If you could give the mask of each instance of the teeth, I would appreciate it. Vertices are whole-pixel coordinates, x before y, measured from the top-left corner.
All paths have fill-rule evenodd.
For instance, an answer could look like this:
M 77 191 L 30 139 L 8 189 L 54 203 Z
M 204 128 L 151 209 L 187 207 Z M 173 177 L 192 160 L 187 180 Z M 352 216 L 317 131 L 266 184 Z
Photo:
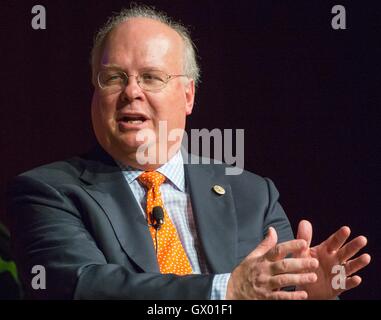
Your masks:
M 131 124 L 140 124 L 144 122 L 141 120 L 128 120 L 127 122 Z

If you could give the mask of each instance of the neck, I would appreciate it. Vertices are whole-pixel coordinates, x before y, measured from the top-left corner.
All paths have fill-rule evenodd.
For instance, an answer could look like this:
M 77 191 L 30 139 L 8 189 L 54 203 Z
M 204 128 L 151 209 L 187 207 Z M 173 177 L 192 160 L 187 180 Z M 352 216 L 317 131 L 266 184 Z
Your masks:
M 119 161 L 119 162 L 126 166 L 128 166 L 145 171 L 152 171 L 156 170 L 172 159 L 176 155 L 180 148 L 178 148 L 171 151 L 171 150 L 161 155 L 157 154 L 154 156 L 148 157 L 145 155 L 135 153 L 128 155 L 124 155 L 115 159 Z

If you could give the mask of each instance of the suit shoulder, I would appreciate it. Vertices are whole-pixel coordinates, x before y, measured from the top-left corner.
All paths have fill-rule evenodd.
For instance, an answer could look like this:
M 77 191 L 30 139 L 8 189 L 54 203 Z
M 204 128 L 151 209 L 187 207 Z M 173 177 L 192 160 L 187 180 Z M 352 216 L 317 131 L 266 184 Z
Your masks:
M 26 180 L 30 179 L 33 180 L 37 180 L 52 186 L 60 184 L 72 183 L 77 180 L 84 168 L 84 159 L 80 157 L 73 157 L 66 160 L 58 161 L 43 165 L 32 169 L 22 173 L 15 177 L 13 181 Z
M 202 157 L 192 154 L 186 154 L 187 163 L 194 164 L 201 164 L 209 169 L 211 169 L 216 177 L 224 177 L 230 183 L 238 183 L 243 184 L 248 183 L 253 184 L 267 188 L 268 183 L 272 183 L 270 179 L 261 176 L 255 173 L 251 172 L 247 170 L 241 169 L 212 158 Z
M 239 171 L 235 170 L 240 174 L 228 174 L 227 169 L 234 167 L 226 164 L 219 164 L 213 166 L 215 173 L 219 176 L 223 175 L 227 181 L 231 184 L 250 185 L 254 185 L 258 187 L 264 188 L 268 188 L 269 184 L 273 184 L 272 181 L 268 178 L 247 170 L 243 169 Z
M 279 197 L 279 193 L 274 183 L 270 178 L 261 176 L 257 174 L 247 170 L 242 170 L 241 174 L 233 175 L 227 175 L 225 169 L 231 167 L 226 164 L 220 164 L 218 165 L 214 165 L 213 168 L 215 175 L 221 183 L 225 183 L 231 186 L 233 194 L 241 199 L 248 198 L 250 201 L 256 199 L 260 199 L 266 202 L 270 201 L 272 199 L 276 199 Z

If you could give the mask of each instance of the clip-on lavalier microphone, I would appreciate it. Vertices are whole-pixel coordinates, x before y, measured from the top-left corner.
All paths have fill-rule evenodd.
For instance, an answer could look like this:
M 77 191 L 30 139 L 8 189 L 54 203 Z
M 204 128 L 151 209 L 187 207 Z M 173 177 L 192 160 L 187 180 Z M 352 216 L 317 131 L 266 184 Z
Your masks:
M 157 231 L 160 230 L 161 227 L 164 222 L 164 212 L 162 207 L 160 206 L 155 206 L 152 211 L 151 218 L 152 223 L 151 225 L 155 230 L 155 239 L 156 247 L 155 251 L 157 256 L 158 245 L 157 236 Z

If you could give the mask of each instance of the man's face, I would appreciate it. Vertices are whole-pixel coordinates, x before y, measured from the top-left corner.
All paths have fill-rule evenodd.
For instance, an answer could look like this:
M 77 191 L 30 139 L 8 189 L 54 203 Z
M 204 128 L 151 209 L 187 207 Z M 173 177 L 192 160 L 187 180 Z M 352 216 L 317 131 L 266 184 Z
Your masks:
M 174 78 L 167 83 L 166 87 L 158 91 L 146 91 L 140 88 L 135 77 L 130 77 L 127 85 L 122 92 L 111 93 L 96 86 L 92 102 L 92 117 L 93 127 L 97 138 L 102 147 L 114 158 L 126 164 L 142 168 L 136 161 L 136 151 L 143 141 L 137 141 L 137 133 L 143 129 L 151 129 L 157 136 L 156 143 L 159 138 L 159 122 L 166 121 L 168 133 L 175 129 L 185 129 L 185 117 L 192 112 L 194 97 L 194 82 L 183 77 Z M 183 74 L 183 43 L 181 38 L 176 32 L 160 22 L 144 18 L 134 18 L 117 26 L 108 36 L 100 60 L 99 70 L 114 70 L 123 71 L 128 75 L 136 75 L 148 70 L 160 70 L 169 75 L 176 75 Z M 168 142 L 167 149 L 172 149 L 174 142 Z

